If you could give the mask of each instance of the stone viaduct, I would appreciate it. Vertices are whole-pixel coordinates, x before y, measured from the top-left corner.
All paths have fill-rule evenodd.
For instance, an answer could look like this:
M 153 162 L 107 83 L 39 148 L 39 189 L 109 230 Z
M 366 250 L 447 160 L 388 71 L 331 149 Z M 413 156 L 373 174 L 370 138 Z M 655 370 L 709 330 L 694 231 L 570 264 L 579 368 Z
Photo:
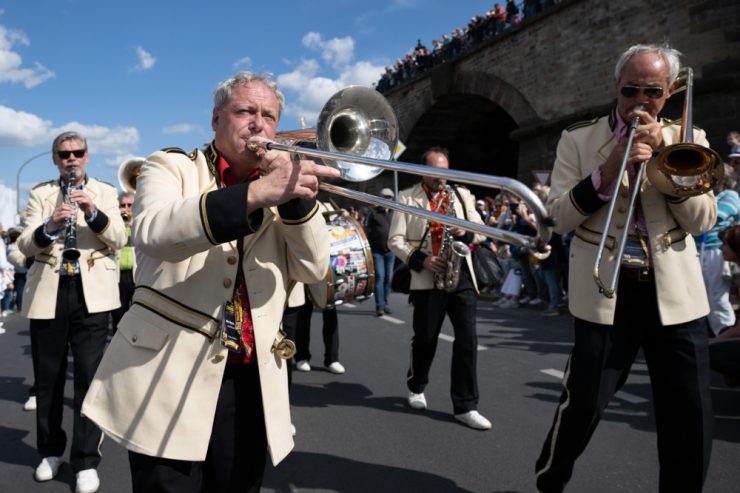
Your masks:
M 400 137 L 408 149 L 398 160 L 417 163 L 426 146 L 441 145 L 450 149 L 452 166 L 460 169 L 516 178 L 529 185 L 533 182 L 532 170 L 552 168 L 555 150 L 561 131 L 571 123 L 607 113 L 614 100 L 614 62 L 623 50 L 635 43 L 667 42 L 684 53 L 682 64 L 693 67 L 695 74 L 694 101 L 694 124 L 707 130 L 711 145 L 724 157 L 729 149 L 725 139 L 729 130 L 740 130 L 740 11 L 737 0 L 620 0 L 563 0 L 554 7 L 516 26 L 470 51 L 384 93 L 399 118 Z M 677 118 L 683 105 L 683 96 L 673 97 L 662 115 Z M 362 188 L 374 191 L 391 183 L 391 173 L 385 173 Z M 419 180 L 415 177 L 401 177 L 401 186 Z

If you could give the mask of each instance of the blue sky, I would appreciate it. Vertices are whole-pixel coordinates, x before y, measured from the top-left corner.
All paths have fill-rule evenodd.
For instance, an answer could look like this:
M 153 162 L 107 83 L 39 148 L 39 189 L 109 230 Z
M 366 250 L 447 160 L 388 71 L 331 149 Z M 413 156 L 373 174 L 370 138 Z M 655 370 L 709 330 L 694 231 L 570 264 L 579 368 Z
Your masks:
M 456 3 L 448 0 L 330 0 L 267 2 L 211 0 L 207 1 L 10 0 L 0 4 L 0 194 L 15 190 L 17 170 L 27 159 L 49 150 L 54 135 L 71 128 L 87 135 L 92 157 L 88 171 L 91 175 L 118 185 L 116 170 L 126 157 L 146 155 L 162 147 L 177 146 L 189 150 L 211 140 L 210 120 L 213 90 L 217 83 L 241 69 L 271 73 L 281 85 L 287 101 L 279 130 L 298 129 L 301 116 L 311 125 L 326 100 L 336 91 L 349 84 L 369 85 L 377 80 L 383 68 L 412 50 L 419 38 L 427 45 L 457 27 L 464 27 L 472 16 L 489 10 L 494 2 L 471 0 Z M 21 200 L 24 205 L 27 191 L 36 183 L 53 178 L 56 171 L 48 154 L 31 161 L 21 173 Z

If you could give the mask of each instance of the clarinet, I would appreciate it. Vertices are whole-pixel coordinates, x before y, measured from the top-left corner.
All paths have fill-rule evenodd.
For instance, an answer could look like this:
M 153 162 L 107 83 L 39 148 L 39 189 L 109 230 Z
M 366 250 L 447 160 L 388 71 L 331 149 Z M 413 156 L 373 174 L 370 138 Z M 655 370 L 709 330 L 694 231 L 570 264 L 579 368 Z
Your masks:
M 62 254 L 62 259 L 69 261 L 74 261 L 80 258 L 80 252 L 77 248 L 77 232 L 76 223 L 78 211 L 78 204 L 74 201 L 72 199 L 70 194 L 72 189 L 76 186 L 77 178 L 76 173 L 73 169 L 68 176 L 66 191 L 66 198 L 70 204 L 74 205 L 74 213 L 66 219 L 64 246 Z

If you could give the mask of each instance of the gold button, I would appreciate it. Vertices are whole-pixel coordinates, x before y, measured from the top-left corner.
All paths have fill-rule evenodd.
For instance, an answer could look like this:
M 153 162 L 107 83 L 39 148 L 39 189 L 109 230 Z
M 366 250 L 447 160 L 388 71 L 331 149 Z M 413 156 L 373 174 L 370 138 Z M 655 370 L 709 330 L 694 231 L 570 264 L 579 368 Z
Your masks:
M 619 207 L 618 210 L 619 213 L 626 213 L 626 208 L 624 207 Z
M 228 278 L 225 278 L 223 282 L 223 286 L 226 288 L 228 288 L 232 286 L 232 280 Z
M 132 338 L 132 342 L 135 342 L 133 343 L 137 342 L 138 338 L 136 335 L 133 335 Z
M 622 229 L 624 228 L 624 224 L 616 224 L 616 228 L 618 229 Z
M 626 190 L 622 190 L 620 194 L 621 197 L 625 198 L 629 197 L 629 192 Z
M 219 362 L 223 360 L 224 358 L 224 356 L 220 354 L 218 354 L 213 357 L 214 362 Z
M 237 260 L 237 257 L 232 255 L 227 258 L 227 263 L 231 265 L 232 265 L 236 264 Z

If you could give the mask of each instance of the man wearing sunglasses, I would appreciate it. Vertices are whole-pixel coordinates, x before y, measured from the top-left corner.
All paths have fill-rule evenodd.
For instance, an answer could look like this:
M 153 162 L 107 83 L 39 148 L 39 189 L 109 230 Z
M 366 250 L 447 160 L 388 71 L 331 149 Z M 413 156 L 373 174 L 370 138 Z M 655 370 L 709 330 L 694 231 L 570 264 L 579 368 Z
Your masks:
M 61 425 L 62 421 L 68 350 L 72 350 L 74 365 L 74 421 L 70 460 L 72 468 L 76 473 L 76 493 L 95 492 L 99 485 L 96 469 L 100 461 L 99 447 L 102 437 L 100 429 L 80 413 L 82 402 L 104 351 L 107 337 L 109 312 L 119 306 L 117 252 L 127 240 L 124 225 L 118 210 L 116 191 L 113 186 L 89 177 L 86 173 L 89 157 L 85 137 L 71 130 L 58 135 L 52 144 L 52 158 L 60 177 L 36 186 L 30 194 L 26 216 L 26 226 L 17 243 L 22 254 L 35 260 L 27 275 L 22 314 L 30 319 L 30 326 L 37 406 L 37 447 L 42 459 L 35 471 L 36 481 L 49 481 L 57 475 L 67 440 Z M 78 259 L 65 259 L 62 254 L 65 247 L 65 236 L 73 230 L 72 223 L 76 231 Z
M 710 457 L 712 415 L 709 390 L 708 344 L 706 318 L 709 306 L 692 234 L 702 234 L 714 225 L 717 215 L 713 193 L 686 198 L 671 197 L 657 190 L 646 178 L 636 185 L 636 165 L 649 160 L 657 149 L 679 142 L 680 124 L 659 117 L 677 78 L 680 53 L 666 45 L 634 45 L 622 54 L 615 68 L 616 103 L 609 115 L 571 126 L 563 132 L 557 150 L 547 208 L 556 220 L 555 231 L 560 234 L 576 231 L 571 246 L 569 273 L 569 308 L 575 318 L 574 345 L 565 370 L 564 388 L 552 425 L 536 465 L 537 487 L 542 492 L 561 492 L 572 475 L 575 460 L 584 451 L 610 399 L 624 385 L 639 349 L 642 349 L 651 379 L 660 463 L 659 484 L 660 492 L 701 492 Z M 600 267 L 606 280 L 619 268 L 619 280 L 615 297 L 609 298 L 600 293 L 592 275 L 596 255 L 623 158 L 627 154 L 628 174 L 621 182 L 641 187 L 632 220 L 627 224 L 630 189 L 620 188 L 604 257 Z M 626 227 L 629 233 L 624 255 L 617 266 L 615 243 Z M 629 123 L 638 118 L 632 148 L 626 146 Z M 694 128 L 694 143 L 708 147 L 704 131 Z

